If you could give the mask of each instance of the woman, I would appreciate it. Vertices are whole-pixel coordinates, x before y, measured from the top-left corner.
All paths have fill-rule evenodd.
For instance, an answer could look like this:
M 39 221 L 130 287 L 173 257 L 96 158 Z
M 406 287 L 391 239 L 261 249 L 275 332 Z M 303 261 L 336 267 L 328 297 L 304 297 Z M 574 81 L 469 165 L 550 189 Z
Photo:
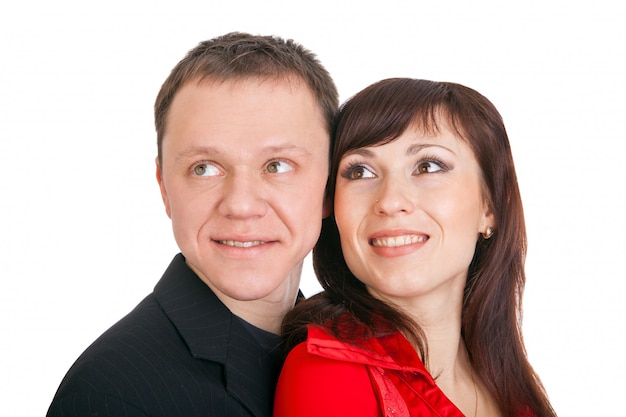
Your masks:
M 334 200 L 334 215 L 324 220 L 321 237 L 314 251 L 314 268 L 325 291 L 297 305 L 284 321 L 284 335 L 289 353 L 277 386 L 275 417 L 292 416 L 555 416 L 539 379 L 527 361 L 520 330 L 521 298 L 525 281 L 524 268 L 526 237 L 522 205 L 509 143 L 500 114 L 486 98 L 469 88 L 457 84 L 408 79 L 388 79 L 371 85 L 348 101 L 340 110 L 332 158 L 328 197 Z

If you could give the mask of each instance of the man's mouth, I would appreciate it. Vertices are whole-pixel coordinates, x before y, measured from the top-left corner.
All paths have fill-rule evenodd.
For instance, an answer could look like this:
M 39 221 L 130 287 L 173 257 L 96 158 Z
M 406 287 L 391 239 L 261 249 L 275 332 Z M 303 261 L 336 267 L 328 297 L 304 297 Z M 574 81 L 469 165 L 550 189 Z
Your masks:
M 428 236 L 424 235 L 403 235 L 399 236 L 387 237 L 372 238 L 369 242 L 371 246 L 378 247 L 396 247 L 419 243 L 424 242 L 428 240 Z
M 240 248 L 248 248 L 261 245 L 265 243 L 266 242 L 260 241 L 245 241 L 223 240 L 218 240 L 217 242 L 224 245 L 229 246 Z

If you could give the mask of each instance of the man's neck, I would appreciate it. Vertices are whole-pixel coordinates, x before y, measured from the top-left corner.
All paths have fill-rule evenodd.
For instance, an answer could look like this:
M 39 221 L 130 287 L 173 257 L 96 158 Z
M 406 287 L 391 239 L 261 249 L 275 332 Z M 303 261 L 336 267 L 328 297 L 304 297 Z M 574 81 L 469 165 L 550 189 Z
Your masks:
M 279 335 L 281 332 L 281 327 L 284 316 L 292 309 L 295 303 L 295 297 L 291 303 L 278 304 L 264 300 L 258 300 L 235 303 L 231 299 L 229 304 L 223 303 L 230 309 L 232 313 L 254 326 L 269 332 Z
M 287 278 L 283 281 L 281 285 L 262 298 L 243 300 L 234 298 L 221 291 L 206 276 L 202 275 L 198 269 L 188 263 L 188 265 L 198 276 L 213 292 L 224 305 L 235 315 L 252 325 L 266 331 L 276 334 L 280 334 L 283 318 L 294 306 L 298 294 L 301 270 L 301 268 L 295 268 Z
M 298 292 L 297 286 L 295 286 L 279 296 L 275 293 L 267 297 L 261 299 L 245 301 L 233 299 L 219 292 L 214 290 L 215 294 L 232 313 L 250 324 L 266 331 L 276 334 L 280 334 L 283 318 L 294 307 Z

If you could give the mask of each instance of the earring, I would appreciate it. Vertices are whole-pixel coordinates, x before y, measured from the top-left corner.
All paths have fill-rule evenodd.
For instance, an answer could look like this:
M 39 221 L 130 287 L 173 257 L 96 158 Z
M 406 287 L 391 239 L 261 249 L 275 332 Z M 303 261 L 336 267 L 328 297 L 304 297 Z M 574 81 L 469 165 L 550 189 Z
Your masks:
M 492 227 L 488 227 L 486 231 L 482 233 L 482 235 L 484 239 L 488 239 L 492 237 L 494 233 L 494 229 Z

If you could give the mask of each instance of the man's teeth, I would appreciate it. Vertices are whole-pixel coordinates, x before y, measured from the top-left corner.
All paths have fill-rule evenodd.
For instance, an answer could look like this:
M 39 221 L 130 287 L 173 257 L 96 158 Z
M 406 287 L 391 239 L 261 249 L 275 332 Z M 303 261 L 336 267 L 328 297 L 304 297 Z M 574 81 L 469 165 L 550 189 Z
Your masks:
M 405 235 L 401 236 L 387 237 L 377 238 L 371 239 L 371 245 L 375 247 L 395 247 L 412 244 L 418 243 L 426 241 L 429 237 L 422 235 Z
M 245 242 L 230 240 L 222 240 L 218 242 L 220 243 L 229 246 L 244 248 L 247 248 L 260 245 L 264 243 L 263 241 L 249 241 Z

